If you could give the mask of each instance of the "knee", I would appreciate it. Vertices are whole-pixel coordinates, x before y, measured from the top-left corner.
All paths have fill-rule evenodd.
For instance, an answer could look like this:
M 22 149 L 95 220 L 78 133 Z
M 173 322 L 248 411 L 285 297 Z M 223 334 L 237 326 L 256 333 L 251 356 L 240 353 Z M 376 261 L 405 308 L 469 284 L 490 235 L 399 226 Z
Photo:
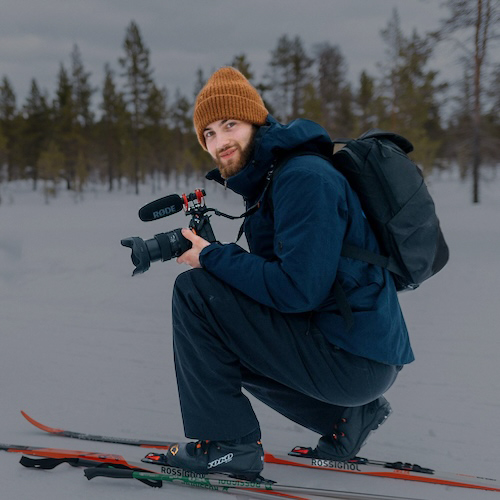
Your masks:
M 178 292 L 185 293 L 191 291 L 198 288 L 198 283 L 202 277 L 201 275 L 207 273 L 202 269 L 191 269 L 178 275 L 174 283 L 173 292 L 175 294 L 180 293 Z
M 176 277 L 173 288 L 174 292 L 179 291 L 185 290 L 188 288 L 190 280 L 190 275 L 194 269 L 192 269 L 187 271 L 183 272 Z
M 183 303 L 187 305 L 199 304 L 207 299 L 217 295 L 217 278 L 211 275 L 204 269 L 192 269 L 178 275 L 174 283 L 173 292 L 173 303 L 178 304 Z

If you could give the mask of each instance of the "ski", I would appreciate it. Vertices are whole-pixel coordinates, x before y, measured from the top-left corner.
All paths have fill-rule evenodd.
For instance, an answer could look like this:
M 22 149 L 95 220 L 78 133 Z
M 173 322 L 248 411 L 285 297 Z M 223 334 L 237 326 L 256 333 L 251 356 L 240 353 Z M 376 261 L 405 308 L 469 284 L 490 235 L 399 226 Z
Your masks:
M 164 482 L 172 482 L 200 488 L 206 488 L 226 492 L 237 490 L 250 496 L 274 496 L 296 500 L 308 500 L 310 495 L 324 497 L 351 500 L 412 500 L 405 497 L 390 497 L 367 493 L 346 492 L 337 490 L 318 488 L 308 488 L 294 485 L 282 484 L 261 478 L 255 481 L 247 481 L 220 474 L 200 474 L 174 467 L 146 462 L 136 462 L 128 460 L 121 455 L 99 452 L 20 445 L 0 444 L 0 450 L 13 453 L 22 453 L 21 464 L 26 467 L 40 469 L 52 469 L 63 463 L 68 463 L 74 466 L 86 467 L 85 474 L 88 479 L 100 476 L 119 478 L 134 478 L 150 486 L 159 487 Z
M 172 443 L 168 442 L 137 439 L 132 439 L 112 437 L 106 436 L 89 434 L 66 430 L 49 427 L 37 421 L 31 417 L 26 412 L 22 411 L 20 412 L 26 420 L 36 427 L 48 433 L 65 437 L 100 442 L 104 442 L 149 448 L 168 449 Z
M 444 485 L 463 488 L 480 489 L 500 492 L 500 481 L 492 478 L 486 478 L 470 475 L 440 471 L 404 462 L 391 462 L 368 459 L 357 457 L 347 462 L 321 459 L 314 457 L 310 448 L 295 447 L 289 455 L 282 455 L 265 452 L 265 463 L 349 473 L 375 477 L 380 477 Z M 172 442 L 110 437 L 83 433 L 49 427 L 37 421 L 22 411 L 23 416 L 33 425 L 44 431 L 55 435 L 86 440 L 106 442 L 136 446 L 147 448 L 168 449 Z
M 89 480 L 95 477 L 132 478 L 148 482 L 150 486 L 161 487 L 164 481 L 194 487 L 227 492 L 235 490 L 260 494 L 271 494 L 281 497 L 307 500 L 307 497 L 295 495 L 308 495 L 345 500 L 417 500 L 404 497 L 391 496 L 366 493 L 349 492 L 322 488 L 306 487 L 278 483 L 266 480 L 249 481 L 218 475 L 207 475 L 190 473 L 179 469 L 175 472 L 150 473 L 130 470 L 107 468 L 89 468 L 85 470 L 85 475 Z

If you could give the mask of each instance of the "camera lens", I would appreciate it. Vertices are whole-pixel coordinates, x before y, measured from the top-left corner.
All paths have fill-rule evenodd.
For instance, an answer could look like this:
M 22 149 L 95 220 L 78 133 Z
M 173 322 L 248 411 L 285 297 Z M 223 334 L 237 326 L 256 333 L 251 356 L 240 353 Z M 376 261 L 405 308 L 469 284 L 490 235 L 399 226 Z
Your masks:
M 150 255 L 152 261 L 159 260 L 166 261 L 176 257 L 178 257 L 192 246 L 191 242 L 182 236 L 181 229 L 176 229 L 168 232 L 155 235 L 153 240 L 146 241 Z M 148 243 L 153 241 L 157 244 L 151 243 L 149 246 Z

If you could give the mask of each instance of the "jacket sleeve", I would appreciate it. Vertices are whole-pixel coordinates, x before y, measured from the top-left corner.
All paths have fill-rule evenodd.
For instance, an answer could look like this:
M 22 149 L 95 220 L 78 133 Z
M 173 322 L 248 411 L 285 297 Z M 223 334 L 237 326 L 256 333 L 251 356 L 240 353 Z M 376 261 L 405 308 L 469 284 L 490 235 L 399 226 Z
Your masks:
M 347 224 L 347 209 L 344 183 L 329 163 L 319 157 L 301 156 L 289 161 L 273 180 L 274 232 L 274 253 L 276 258 L 271 260 L 249 253 L 235 244 L 212 244 L 202 251 L 200 258 L 203 267 L 222 280 L 260 303 L 274 308 L 282 312 L 295 313 L 310 311 L 320 306 L 330 293 L 336 275 L 342 243 Z

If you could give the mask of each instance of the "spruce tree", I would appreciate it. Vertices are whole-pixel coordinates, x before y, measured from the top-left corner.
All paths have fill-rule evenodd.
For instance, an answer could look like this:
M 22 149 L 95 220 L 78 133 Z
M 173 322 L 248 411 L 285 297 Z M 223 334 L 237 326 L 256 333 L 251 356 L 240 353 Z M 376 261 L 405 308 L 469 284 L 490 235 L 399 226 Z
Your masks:
M 65 180 L 67 189 L 73 189 L 75 182 L 75 166 L 79 149 L 78 144 L 77 115 L 73 92 L 73 87 L 70 76 L 65 66 L 61 62 L 58 76 L 58 80 L 56 92 L 56 96 L 53 103 L 54 129 L 54 134 L 53 139 L 57 148 L 59 159 L 59 154 L 64 157 L 64 165 L 60 165 L 61 170 L 61 174 Z
M 130 116 L 126 109 L 126 105 L 123 93 L 118 90 L 114 78 L 114 73 L 109 64 L 106 64 L 104 69 L 105 75 L 102 87 L 102 97 L 100 108 L 102 112 L 99 124 L 97 125 L 100 149 L 103 154 L 105 166 L 103 176 L 107 182 L 109 191 L 113 190 L 115 180 L 119 181 L 117 186 L 121 186 L 122 170 L 126 146 L 130 141 L 129 126 L 130 120 Z
M 272 92 L 271 104 L 276 111 L 276 115 L 285 122 L 303 115 L 304 107 L 305 89 L 311 80 L 310 69 L 313 63 L 313 59 L 308 56 L 303 46 L 302 39 L 298 36 L 291 40 L 286 34 L 279 38 L 276 48 L 271 51 L 271 58 L 269 65 L 271 69 L 271 73 L 268 77 L 269 81 L 269 86 Z
M 5 177 L 7 181 L 13 180 L 16 176 L 17 165 L 16 158 L 19 120 L 17 118 L 17 111 L 16 96 L 12 85 L 7 76 L 4 76 L 0 85 L 0 125 L 5 141 L 6 173 Z
M 38 162 L 41 152 L 47 144 L 50 139 L 52 125 L 51 114 L 47 95 L 40 90 L 36 80 L 32 79 L 30 90 L 29 94 L 23 107 L 24 122 L 21 140 L 23 145 L 23 162 L 31 177 L 33 182 L 33 190 L 37 189 L 39 174 Z
M 436 97 L 443 87 L 436 83 L 437 72 L 426 68 L 432 54 L 433 48 L 428 38 L 423 38 L 414 30 L 410 37 L 406 37 L 401 30 L 399 14 L 395 8 L 386 29 L 382 30 L 381 34 L 387 48 L 387 55 L 386 64 L 382 68 L 381 94 L 386 103 L 387 115 L 380 120 L 380 127 L 395 131 L 407 137 L 414 145 L 415 151 L 412 155 L 413 159 L 427 172 L 432 169 L 439 148 L 441 144 L 440 107 Z
M 322 123 L 331 135 L 336 136 L 349 136 L 352 132 L 348 123 L 352 121 L 351 116 L 350 103 L 344 101 L 348 93 L 347 72 L 347 64 L 343 55 L 338 46 L 334 46 L 327 42 L 315 46 L 317 69 L 317 76 L 316 83 L 323 111 L 323 119 Z
M 123 75 L 125 78 L 125 93 L 127 104 L 131 112 L 132 138 L 133 168 L 132 176 L 136 194 L 139 194 L 139 184 L 141 177 L 141 164 L 142 156 L 141 145 L 146 111 L 151 90 L 153 83 L 153 70 L 150 66 L 150 51 L 143 41 L 138 25 L 132 20 L 126 31 L 126 35 L 123 44 L 123 48 L 125 53 L 124 57 L 120 58 L 119 62 L 124 71 Z

